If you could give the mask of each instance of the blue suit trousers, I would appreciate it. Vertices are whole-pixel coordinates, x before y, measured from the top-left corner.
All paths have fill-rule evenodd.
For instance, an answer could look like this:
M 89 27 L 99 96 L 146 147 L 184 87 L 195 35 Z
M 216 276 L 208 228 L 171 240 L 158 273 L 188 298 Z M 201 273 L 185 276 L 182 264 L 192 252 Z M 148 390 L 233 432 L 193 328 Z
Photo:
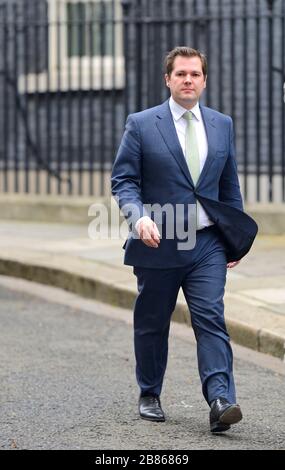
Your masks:
M 165 269 L 158 269 L 134 267 L 134 273 L 137 277 L 138 291 L 134 312 L 134 341 L 136 361 L 136 377 L 142 395 L 149 393 L 160 395 L 167 363 L 168 349 L 168 340 L 171 316 L 174 311 L 180 286 L 181 286 L 190 311 L 192 325 L 197 343 L 198 365 L 203 395 L 208 403 L 218 397 L 224 397 L 232 403 L 236 402 L 233 372 L 233 357 L 230 342 L 225 323 L 223 298 L 226 279 L 226 258 L 225 249 L 216 228 L 213 226 L 197 233 L 196 247 L 189 252 L 189 262 L 184 267 Z

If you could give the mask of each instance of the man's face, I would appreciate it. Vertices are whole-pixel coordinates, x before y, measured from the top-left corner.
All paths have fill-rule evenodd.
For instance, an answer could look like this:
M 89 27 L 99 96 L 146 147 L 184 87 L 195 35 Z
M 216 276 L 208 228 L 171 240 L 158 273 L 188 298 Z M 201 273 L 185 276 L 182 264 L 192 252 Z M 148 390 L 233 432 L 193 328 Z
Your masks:
M 176 102 L 187 109 L 191 109 L 198 101 L 201 94 L 206 86 L 206 77 L 204 77 L 202 69 L 202 63 L 200 58 L 195 56 L 191 57 L 177 56 L 174 61 L 173 69 L 170 75 L 165 74 L 166 85 L 170 88 L 171 95 Z

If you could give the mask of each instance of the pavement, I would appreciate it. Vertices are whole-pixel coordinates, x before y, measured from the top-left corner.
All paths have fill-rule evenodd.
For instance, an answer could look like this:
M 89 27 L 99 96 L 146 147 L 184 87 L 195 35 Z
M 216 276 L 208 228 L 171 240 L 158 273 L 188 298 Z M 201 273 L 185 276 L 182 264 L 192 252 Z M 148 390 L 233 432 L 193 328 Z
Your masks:
M 109 196 L 95 197 L 91 196 L 57 195 L 31 194 L 14 193 L 0 193 L 0 219 L 30 221 L 69 223 L 88 225 L 90 221 L 88 214 L 88 209 L 94 204 L 103 206 L 110 213 L 114 207 L 117 211 L 117 205 L 114 199 Z M 257 222 L 259 229 L 259 234 L 280 235 L 285 234 L 285 203 L 270 203 L 262 202 L 254 203 L 252 202 L 245 205 L 246 212 Z M 110 188 L 106 188 L 107 195 L 110 192 Z
M 161 399 L 167 422 L 155 423 L 140 419 L 137 405 L 139 392 L 135 378 L 135 359 L 133 351 L 133 332 L 131 311 L 85 298 L 64 290 L 6 276 L 0 276 L 0 296 L 1 300 L 0 319 L 0 370 L 1 392 L 0 420 L 1 424 L 0 450 L 93 450 L 89 453 L 90 463 L 94 469 L 95 457 L 103 451 L 108 457 L 113 449 L 122 451 L 120 455 L 127 455 L 126 450 L 137 449 L 142 454 L 151 454 L 157 450 L 180 450 L 179 454 L 188 454 L 191 465 L 197 455 L 190 450 L 285 450 L 285 431 L 284 406 L 282 400 L 284 393 L 284 377 L 283 364 L 279 359 L 233 344 L 235 378 L 238 402 L 243 412 L 243 420 L 234 426 L 226 433 L 212 435 L 209 426 L 209 408 L 203 397 L 197 366 L 195 337 L 191 329 L 172 321 L 170 332 L 168 363 Z M 87 467 L 81 453 L 78 468 Z M 201 453 L 196 463 L 201 466 Z
M 0 223 L 0 274 L 22 278 L 62 288 L 83 296 L 128 309 L 132 309 L 136 296 L 136 280 L 130 267 L 123 265 L 122 239 L 90 239 L 88 235 L 88 226 L 81 224 L 68 224 L 6 220 L 2 219 Z M 236 268 L 228 271 L 225 299 L 225 314 L 228 330 L 233 341 L 239 344 L 284 360 L 285 346 L 285 235 L 259 235 L 251 251 Z M 180 293 L 172 320 L 190 325 L 189 313 L 182 293 Z

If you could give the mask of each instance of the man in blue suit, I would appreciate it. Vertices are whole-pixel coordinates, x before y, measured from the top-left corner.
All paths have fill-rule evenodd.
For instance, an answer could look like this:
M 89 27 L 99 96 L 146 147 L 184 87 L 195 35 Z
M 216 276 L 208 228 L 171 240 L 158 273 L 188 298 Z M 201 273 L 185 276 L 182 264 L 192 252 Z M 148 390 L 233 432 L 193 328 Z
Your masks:
M 234 151 L 232 118 L 199 104 L 199 98 L 206 86 L 207 65 L 205 56 L 197 50 L 186 47 L 176 47 L 167 55 L 165 80 L 172 96 L 163 104 L 129 116 L 112 172 L 112 193 L 116 198 L 130 226 L 130 234 L 125 245 L 125 264 L 134 266 L 139 291 L 134 310 L 134 334 L 137 381 L 140 389 L 139 410 L 141 418 L 153 421 L 165 421 L 165 416 L 161 406 L 160 397 L 167 362 L 170 319 L 176 304 L 178 291 L 182 287 L 191 315 L 191 321 L 197 342 L 198 365 L 203 394 L 210 407 L 210 428 L 212 432 L 223 432 L 242 419 L 241 407 L 236 403 L 232 351 L 225 323 L 223 299 L 227 268 L 233 268 L 249 250 L 257 231 L 256 224 L 243 211 Z M 182 209 L 182 226 L 186 233 L 195 226 L 196 243 L 194 247 L 179 242 L 185 240 L 176 234 L 167 237 L 167 224 L 181 225 L 181 212 L 178 208 Z M 160 226 L 155 220 L 153 204 L 162 208 Z M 166 206 L 173 208 L 171 221 L 167 221 Z M 189 208 L 195 206 L 194 219 L 189 216 Z

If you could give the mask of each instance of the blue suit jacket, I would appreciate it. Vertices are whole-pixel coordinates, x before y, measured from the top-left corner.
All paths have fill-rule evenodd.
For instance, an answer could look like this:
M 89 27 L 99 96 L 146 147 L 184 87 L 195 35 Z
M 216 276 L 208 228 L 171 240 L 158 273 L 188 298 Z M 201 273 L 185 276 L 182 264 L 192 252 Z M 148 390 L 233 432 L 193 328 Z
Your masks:
M 257 231 L 256 223 L 243 212 L 242 200 L 239 186 L 233 139 L 233 126 L 231 118 L 209 108 L 201 106 L 201 111 L 206 131 L 208 143 L 208 155 L 196 186 L 194 185 L 179 142 L 168 101 L 163 104 L 129 116 L 127 120 L 126 127 L 112 171 L 112 192 L 129 223 L 132 231 L 139 217 L 146 214 L 144 204 L 173 204 L 183 204 L 185 208 L 185 227 L 187 230 L 187 204 L 195 204 L 197 198 L 216 225 L 224 239 L 227 252 L 227 259 L 233 261 L 241 258 L 250 249 Z M 191 250 L 177 251 L 177 238 L 170 240 L 165 238 L 162 222 L 162 238 L 158 249 L 148 248 L 141 240 L 134 238 L 130 235 L 125 245 L 125 264 L 144 267 L 163 268 L 183 266 L 188 263 Z M 129 216 L 129 204 L 136 206 L 137 210 Z

